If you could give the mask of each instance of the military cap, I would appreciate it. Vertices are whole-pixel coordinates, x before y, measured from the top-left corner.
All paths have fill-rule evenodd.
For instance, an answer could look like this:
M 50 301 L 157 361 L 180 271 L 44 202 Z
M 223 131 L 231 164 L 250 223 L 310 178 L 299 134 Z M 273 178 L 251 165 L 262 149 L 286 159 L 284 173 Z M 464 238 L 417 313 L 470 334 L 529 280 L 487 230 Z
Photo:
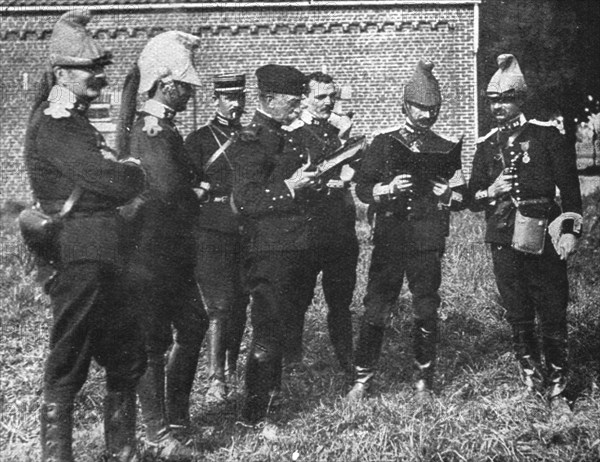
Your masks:
M 197 86 L 201 86 L 201 80 L 193 64 L 193 51 L 200 45 L 200 39 L 194 35 L 179 31 L 167 31 L 152 38 L 143 49 L 138 59 L 138 65 L 140 72 L 140 81 L 138 92 L 144 93 L 150 90 L 157 81 L 167 82 L 172 81 L 178 81 Z
M 404 103 L 415 103 L 424 106 L 439 106 L 441 103 L 441 95 L 438 81 L 432 73 L 434 65 L 431 61 L 426 61 L 420 60 L 417 64 L 413 74 L 409 81 L 404 85 Z
M 296 96 L 300 96 L 305 92 L 308 81 L 306 75 L 294 67 L 270 64 L 257 68 L 256 74 L 258 82 L 258 88 L 262 91 Z
M 245 74 L 222 74 L 213 76 L 214 92 L 217 93 L 237 93 L 245 91 L 246 82 L 246 78 Z
M 503 54 L 498 56 L 497 61 L 498 65 L 498 69 L 489 82 L 487 89 L 488 96 L 500 96 L 504 94 L 524 94 L 527 90 L 527 86 L 519 65 L 517 59 L 511 54 Z
M 103 49 L 98 43 L 94 41 L 85 27 L 91 18 L 89 12 L 82 10 L 72 10 L 62 15 L 54 26 L 49 45 L 50 59 L 50 65 L 56 66 L 83 67 L 98 64 L 105 65 L 111 63 L 112 56 L 110 52 Z

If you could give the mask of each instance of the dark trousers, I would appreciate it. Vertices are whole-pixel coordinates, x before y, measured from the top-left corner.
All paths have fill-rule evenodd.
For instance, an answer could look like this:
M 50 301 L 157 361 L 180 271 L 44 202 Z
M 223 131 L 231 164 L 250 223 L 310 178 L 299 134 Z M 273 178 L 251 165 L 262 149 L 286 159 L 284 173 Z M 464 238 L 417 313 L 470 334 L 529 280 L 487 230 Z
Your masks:
M 247 399 L 244 412 L 246 418 L 257 421 L 266 413 L 268 402 L 268 395 L 278 384 L 281 373 L 283 349 L 286 341 L 286 325 L 298 307 L 297 301 L 302 293 L 297 282 L 301 272 L 302 263 L 306 257 L 306 251 L 265 251 L 251 253 L 248 284 L 252 298 L 251 317 L 253 332 L 252 342 L 246 370 Z
M 48 288 L 53 307 L 53 324 L 50 336 L 50 350 L 46 363 L 44 377 L 44 397 L 47 402 L 70 402 L 85 382 L 91 359 L 95 359 L 106 371 L 106 382 L 108 391 L 133 391 L 145 368 L 145 356 L 142 337 L 137 324 L 136 314 L 130 305 L 126 305 L 123 287 L 123 276 L 113 265 L 94 261 L 81 261 L 67 264 L 61 269 Z
M 207 312 L 210 319 L 220 318 L 231 321 L 233 325 L 238 326 L 243 330 L 246 320 L 246 310 L 249 300 L 249 296 L 245 288 L 244 284 L 246 249 L 241 235 L 232 233 L 223 233 L 215 230 L 201 229 L 198 233 L 198 259 L 196 267 L 196 276 Z
M 298 308 L 290 312 L 290 316 L 287 320 L 285 350 L 284 354 L 286 361 L 294 362 L 300 360 L 302 356 L 302 340 L 305 315 L 312 302 L 318 276 L 322 271 L 322 286 L 325 299 L 328 307 L 327 322 L 328 328 L 332 342 L 336 343 L 340 337 L 349 337 L 351 345 L 352 331 L 351 314 L 350 307 L 356 282 L 356 268 L 358 260 L 359 248 L 357 238 L 353 236 L 328 247 L 318 246 L 306 251 L 298 269 L 297 283 L 301 293 L 298 299 Z
M 147 355 L 152 356 L 165 354 L 172 342 L 192 351 L 198 351 L 206 331 L 208 320 L 194 276 L 194 260 L 190 257 L 178 259 L 155 259 L 151 265 L 141 264 L 135 260 L 129 265 L 128 286 L 130 298 L 140 314 L 140 324 L 144 333 Z M 176 330 L 173 338 L 172 326 Z
M 400 242 L 395 245 L 385 246 L 375 245 L 372 255 L 366 294 L 364 300 L 365 310 L 363 322 L 384 328 L 396 303 L 402 287 L 405 274 L 413 299 L 413 315 L 427 330 L 434 329 L 437 321 L 437 311 L 440 304 L 440 297 L 438 292 L 441 282 L 441 261 L 443 254 L 443 250 L 423 250 L 412 247 L 403 247 Z
M 491 248 L 495 278 L 504 308 L 507 310 L 507 319 L 511 326 L 518 328 L 533 326 L 537 316 L 542 335 L 547 338 L 566 341 L 567 333 L 567 323 L 568 285 L 566 261 L 560 260 L 551 243 L 547 242 L 543 254 L 538 256 L 524 253 L 512 249 L 510 245 L 502 245 L 492 244 Z

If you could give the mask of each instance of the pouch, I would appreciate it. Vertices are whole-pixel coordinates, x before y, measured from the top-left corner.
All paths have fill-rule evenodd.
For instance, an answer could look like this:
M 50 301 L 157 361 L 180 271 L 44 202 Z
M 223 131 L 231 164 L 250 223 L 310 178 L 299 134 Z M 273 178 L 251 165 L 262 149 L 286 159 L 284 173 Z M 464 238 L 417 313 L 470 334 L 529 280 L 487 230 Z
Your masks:
M 512 248 L 522 252 L 537 255 L 542 254 L 544 248 L 547 231 L 548 217 L 528 217 L 523 215 L 519 209 L 517 209 L 515 219 L 512 240 Z
M 62 224 L 60 219 L 47 214 L 36 208 L 26 208 L 19 214 L 18 221 L 23 239 L 28 248 L 33 251 L 38 251 L 45 248 L 52 247 Z

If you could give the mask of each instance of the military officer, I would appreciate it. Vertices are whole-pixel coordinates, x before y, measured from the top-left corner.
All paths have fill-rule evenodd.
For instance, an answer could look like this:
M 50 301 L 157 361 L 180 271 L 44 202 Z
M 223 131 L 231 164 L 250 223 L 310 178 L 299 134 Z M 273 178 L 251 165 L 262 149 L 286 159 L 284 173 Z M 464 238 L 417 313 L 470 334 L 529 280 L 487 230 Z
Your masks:
M 292 67 L 270 64 L 257 69 L 259 106 L 250 124 L 241 131 L 238 140 L 232 145 L 231 158 L 234 166 L 233 189 L 234 204 L 248 223 L 250 235 L 250 248 L 248 285 L 252 298 L 251 310 L 252 314 L 253 338 L 247 362 L 246 377 L 247 396 L 242 412 L 243 418 L 250 423 L 258 422 L 267 414 L 269 403 L 269 393 L 276 388 L 281 372 L 286 320 L 297 306 L 299 295 L 297 281 L 308 244 L 308 218 L 302 206 L 302 190 L 312 186 L 314 173 L 308 172 L 308 156 L 281 127 L 297 118 L 306 82 L 304 74 Z
M 73 10 L 61 16 L 54 28 L 50 41 L 50 63 L 53 72 L 43 81 L 55 86 L 42 86 L 31 116 L 25 143 L 25 158 L 33 192 L 43 211 L 49 214 L 65 214 L 54 249 L 44 249 L 54 256 L 55 276 L 45 285 L 53 305 L 53 322 L 50 334 L 50 347 L 44 370 L 41 424 L 42 462 L 73 462 L 72 448 L 73 400 L 85 381 L 92 358 L 105 368 L 107 393 L 104 408 L 105 435 L 107 451 L 106 460 L 122 462 L 134 460 L 136 453 L 135 424 L 135 387 L 144 371 L 145 359 L 143 340 L 137 331 L 135 313 L 124 302 L 120 241 L 121 229 L 117 208 L 140 192 L 144 184 L 144 174 L 137 163 L 129 159 L 119 162 L 105 143 L 103 137 L 89 122 L 86 113 L 90 104 L 107 84 L 104 67 L 111 62 L 110 54 L 93 41 L 85 28 L 91 17 L 83 11 Z
M 318 274 L 322 271 L 322 283 L 324 295 L 328 305 L 327 326 L 334 351 L 340 365 L 344 371 L 352 373 L 352 322 L 350 309 L 355 283 L 359 248 L 355 229 L 356 211 L 349 185 L 355 171 L 348 165 L 338 169 L 320 188 L 312 192 L 307 212 L 309 216 L 311 237 L 308 257 L 303 267 L 304 273 L 298 281 L 304 292 L 299 302 L 301 306 L 293 314 L 298 318 L 291 320 L 286 342 L 285 363 L 300 362 L 302 354 L 302 331 L 305 314 L 312 300 Z M 340 129 L 329 122 L 338 92 L 332 77 L 321 72 L 316 72 L 308 76 L 308 92 L 303 101 L 304 108 L 299 117 L 290 127 L 296 137 L 307 151 L 313 164 L 319 164 L 341 146 Z M 346 116 L 341 116 L 345 119 L 343 136 L 348 136 L 352 120 Z
M 513 333 L 514 350 L 521 369 L 522 378 L 529 389 L 540 392 L 546 384 L 551 405 L 560 412 L 569 410 L 564 394 L 567 383 L 567 317 L 568 287 L 566 259 L 575 250 L 576 238 L 580 235 L 582 206 L 575 159 L 558 130 L 550 124 L 527 119 L 521 109 L 527 90 L 525 80 L 515 57 L 511 53 L 498 56 L 499 68 L 490 80 L 487 91 L 491 112 L 498 126 L 479 140 L 469 186 L 475 199 L 474 206 L 476 210 L 485 210 L 487 225 L 485 239 L 491 246 L 495 278 Z M 541 368 L 540 343 L 536 334 L 536 317 L 541 337 L 541 345 L 545 359 L 546 371 Z M 560 207 L 555 201 L 556 186 L 560 191 Z M 524 230 L 521 225 L 534 224 Z
M 131 301 L 139 307 L 148 358 L 147 369 L 138 387 L 147 442 L 153 453 L 163 460 L 190 460 L 195 454 L 188 441 L 190 423 L 189 402 L 200 350 L 208 322 L 195 279 L 196 250 L 194 227 L 198 219 L 199 199 L 205 192 L 201 188 L 193 189 L 197 183 L 192 167 L 184 153 L 184 143 L 173 120 L 177 112 L 183 111 L 196 86 L 200 85 L 200 79 L 192 64 L 192 55 L 199 42 L 198 37 L 178 31 L 167 31 L 156 36 L 147 43 L 126 83 L 123 96 L 122 120 L 129 126 L 135 107 L 136 93 L 147 93 L 149 98 L 142 107 L 131 129 L 130 145 L 131 155 L 139 159 L 146 173 L 147 189 L 129 207 L 134 210 L 125 212 L 138 228 L 136 247 L 130 258 L 128 276 Z
M 437 312 L 440 302 L 441 262 L 449 229 L 449 210 L 461 208 L 466 187 L 461 170 L 460 155 L 460 144 L 447 140 L 431 130 L 439 114 L 441 99 L 438 81 L 432 73 L 433 63 L 419 61 L 413 75 L 404 88 L 403 105 L 406 121 L 402 127 L 376 136 L 363 159 L 356 189 L 358 198 L 369 205 L 369 214 L 375 215 L 374 244 L 365 299 L 365 311 L 361 324 L 358 343 L 355 351 L 356 381 L 347 398 L 353 400 L 363 398 L 373 376 L 382 346 L 385 325 L 398 298 L 405 275 L 413 298 L 414 322 L 413 327 L 415 370 L 414 384 L 418 395 L 429 396 L 433 385 L 437 336 Z
M 197 186 L 208 189 L 205 199 L 201 204 L 201 218 L 198 222 L 198 259 L 196 267 L 196 276 L 209 317 L 209 326 L 207 334 L 209 388 L 206 395 L 206 403 L 223 403 L 228 395 L 227 386 L 235 385 L 237 362 L 246 321 L 246 309 L 249 299 L 242 283 L 244 251 L 240 217 L 234 213 L 230 205 L 232 182 L 232 166 L 227 150 L 234 137 L 241 129 L 240 119 L 245 108 L 245 75 L 222 74 L 214 77 L 214 100 L 216 107 L 216 114 L 212 121 L 188 136 L 186 140 L 186 152 L 203 182 Z

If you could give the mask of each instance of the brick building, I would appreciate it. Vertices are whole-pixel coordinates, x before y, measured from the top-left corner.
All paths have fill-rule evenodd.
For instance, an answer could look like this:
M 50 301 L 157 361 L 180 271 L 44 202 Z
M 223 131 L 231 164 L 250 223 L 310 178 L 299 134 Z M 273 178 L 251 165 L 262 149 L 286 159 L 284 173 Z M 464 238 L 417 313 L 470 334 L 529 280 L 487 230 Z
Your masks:
M 454 138 L 465 135 L 464 165 L 468 174 L 477 134 L 476 79 L 476 56 L 478 37 L 478 11 L 480 0 L 365 0 L 209 1 L 199 2 L 188 0 L 47 0 L 42 7 L 32 0 L 11 0 L 8 6 L 0 7 L 1 137 L 0 203 L 10 200 L 30 202 L 28 182 L 22 160 L 22 150 L 29 107 L 46 60 L 48 41 L 53 25 L 62 13 L 75 7 L 87 8 L 94 15 L 88 27 L 104 46 L 113 51 L 115 64 L 108 68 L 110 86 L 96 108 L 97 125 L 111 137 L 118 112 L 121 86 L 125 75 L 149 37 L 166 30 L 177 29 L 193 33 L 202 38 L 202 45 L 196 57 L 199 70 L 205 82 L 186 112 L 179 116 L 183 136 L 206 122 L 212 115 L 210 75 L 221 72 L 246 72 L 249 84 L 248 115 L 252 113 L 256 103 L 254 69 L 268 62 L 293 65 L 306 72 L 326 70 L 351 91 L 349 99 L 342 102 L 344 111 L 355 111 L 355 134 L 369 134 L 376 130 L 397 125 L 401 116 L 402 81 L 408 80 L 419 58 L 428 57 L 436 63 L 435 72 L 441 83 L 444 101 L 437 129 L 441 133 Z

